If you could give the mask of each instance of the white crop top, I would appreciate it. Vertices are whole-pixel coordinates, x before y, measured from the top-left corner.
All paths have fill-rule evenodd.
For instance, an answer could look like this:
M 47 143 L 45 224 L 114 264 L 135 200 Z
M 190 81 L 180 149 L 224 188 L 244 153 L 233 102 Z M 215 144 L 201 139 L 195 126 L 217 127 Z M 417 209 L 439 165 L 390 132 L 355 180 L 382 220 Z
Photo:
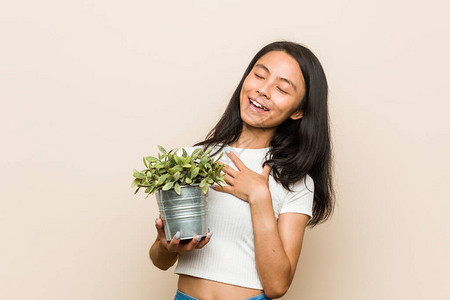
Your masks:
M 175 273 L 188 275 L 239 286 L 257 289 L 263 289 L 256 270 L 253 232 L 250 209 L 248 203 L 228 193 L 220 192 L 210 189 L 208 193 L 208 218 L 209 228 L 214 231 L 211 241 L 201 249 L 198 249 L 179 255 Z M 312 216 L 312 210 L 314 190 L 314 182 L 308 174 L 306 177 L 295 184 L 292 192 L 287 191 L 283 186 L 275 181 L 272 176 L 269 176 L 269 184 L 275 216 L 277 220 L 280 214 L 289 212 L 300 213 Z M 250 169 L 258 173 L 262 172 L 262 163 L 269 148 L 255 149 L 246 149 L 229 147 L 242 161 Z M 232 162 L 225 153 L 220 160 L 238 170 Z M 185 148 L 189 155 L 198 147 Z

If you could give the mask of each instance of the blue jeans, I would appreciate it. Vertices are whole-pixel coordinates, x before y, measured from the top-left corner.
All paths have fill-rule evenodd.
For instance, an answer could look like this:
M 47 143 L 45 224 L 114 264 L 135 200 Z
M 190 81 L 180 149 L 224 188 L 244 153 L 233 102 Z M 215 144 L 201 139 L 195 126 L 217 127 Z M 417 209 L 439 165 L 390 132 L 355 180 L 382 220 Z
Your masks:
M 198 299 L 185 294 L 178 290 L 177 291 L 174 300 L 198 300 Z M 245 300 L 271 300 L 271 299 L 266 297 L 264 293 L 261 294 L 253 297 L 252 297 L 244 299 Z

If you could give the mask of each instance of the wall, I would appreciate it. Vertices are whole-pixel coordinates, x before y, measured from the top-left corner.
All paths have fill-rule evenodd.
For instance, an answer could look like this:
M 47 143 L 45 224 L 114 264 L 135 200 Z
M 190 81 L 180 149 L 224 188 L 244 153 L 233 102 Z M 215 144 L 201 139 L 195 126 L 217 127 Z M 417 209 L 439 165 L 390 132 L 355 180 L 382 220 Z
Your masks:
M 335 214 L 329 222 L 307 231 L 296 277 L 284 299 L 367 299 L 448 299 L 450 292 L 447 282 L 450 250 L 448 185 L 449 177 L 450 128 L 447 117 L 449 108 L 448 5 L 441 1 L 357 1 L 353 0 L 317 1 L 105 1 L 21 1 L 0 3 L 0 96 L 1 102 L 0 135 L 2 139 L 0 162 L 0 235 L 2 239 L 0 250 L 0 299 L 171 299 L 176 287 L 176 274 L 157 270 L 148 259 L 148 250 L 155 237 L 154 220 L 158 213 L 154 197 L 145 199 L 131 188 L 132 168 L 142 168 L 142 156 L 156 153 L 158 144 L 171 148 L 191 145 L 203 138 L 219 118 L 250 59 L 265 44 L 280 39 L 294 40 L 308 46 L 321 60 L 329 81 L 337 199 Z

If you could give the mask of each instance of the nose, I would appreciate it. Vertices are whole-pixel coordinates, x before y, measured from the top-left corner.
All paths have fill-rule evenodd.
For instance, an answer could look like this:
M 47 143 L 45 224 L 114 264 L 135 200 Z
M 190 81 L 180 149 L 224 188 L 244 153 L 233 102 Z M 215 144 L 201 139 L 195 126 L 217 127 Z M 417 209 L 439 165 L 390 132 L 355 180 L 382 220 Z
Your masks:
M 257 93 L 266 98 L 266 99 L 270 99 L 270 93 L 268 92 L 269 88 L 268 89 L 267 84 L 262 84 L 258 87 L 257 92 Z

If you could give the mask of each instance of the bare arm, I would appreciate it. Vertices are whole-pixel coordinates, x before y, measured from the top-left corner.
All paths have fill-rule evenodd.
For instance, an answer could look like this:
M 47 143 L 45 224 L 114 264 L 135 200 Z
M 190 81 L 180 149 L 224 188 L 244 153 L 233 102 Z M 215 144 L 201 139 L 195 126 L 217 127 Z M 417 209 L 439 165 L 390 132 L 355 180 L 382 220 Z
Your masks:
M 304 232 L 309 216 L 304 214 L 290 213 L 281 214 L 277 224 L 275 220 L 270 193 L 268 195 L 255 200 L 256 201 L 249 200 L 251 211 L 254 236 L 256 267 L 266 295 L 271 298 L 278 298 L 284 295 L 287 291 L 293 279 L 301 250 Z

